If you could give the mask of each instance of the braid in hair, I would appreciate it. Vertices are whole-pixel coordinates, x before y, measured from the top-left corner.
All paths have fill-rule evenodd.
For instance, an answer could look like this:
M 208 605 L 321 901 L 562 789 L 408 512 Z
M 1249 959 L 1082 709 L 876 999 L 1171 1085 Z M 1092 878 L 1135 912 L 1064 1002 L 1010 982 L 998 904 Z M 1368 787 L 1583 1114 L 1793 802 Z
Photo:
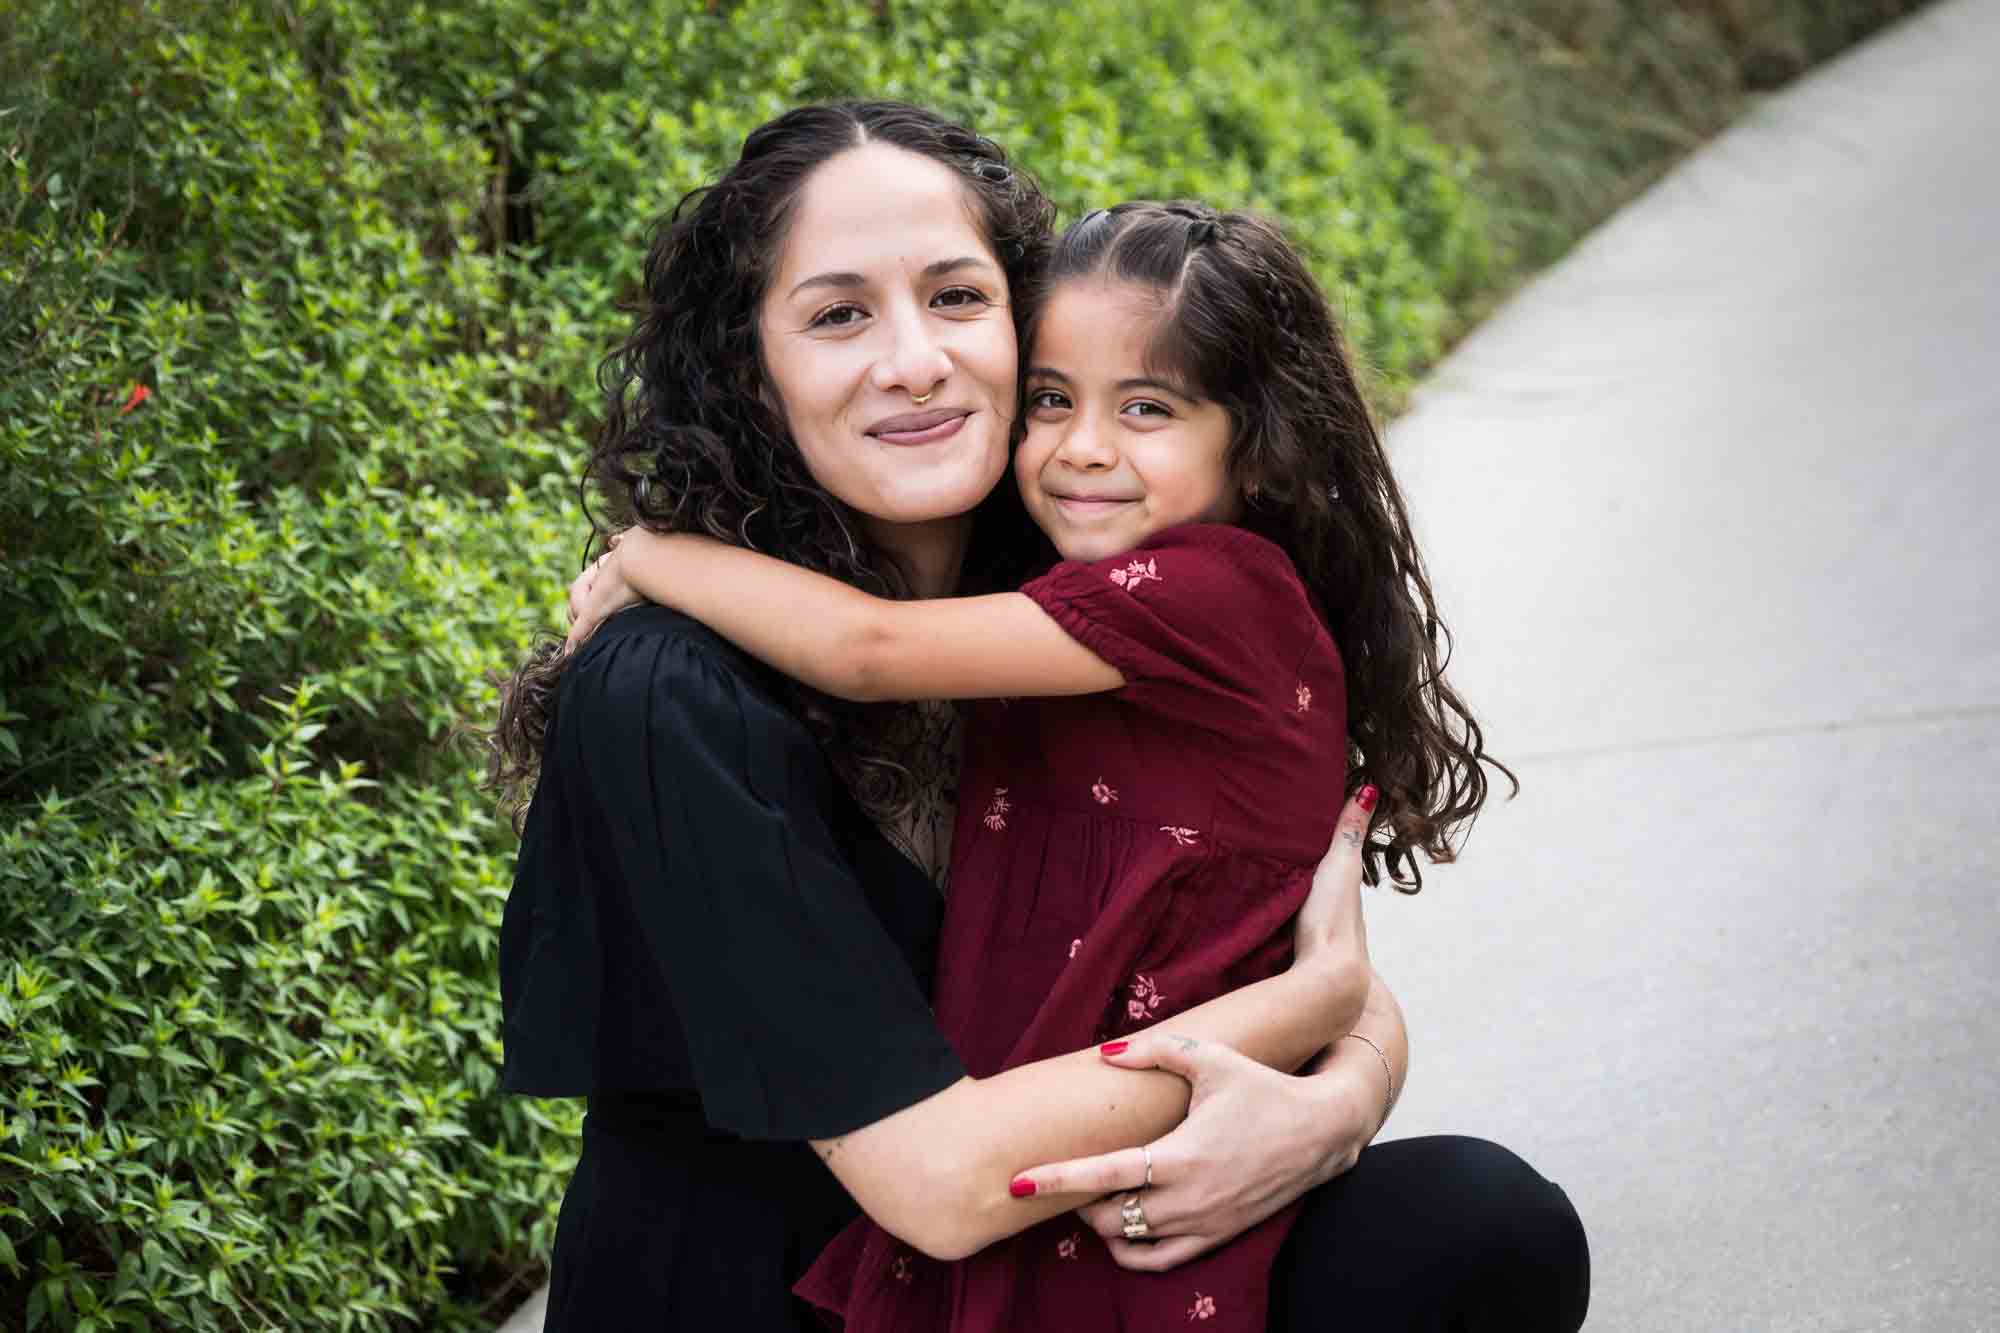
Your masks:
M 1160 319 L 1148 351 L 1148 363 L 1226 409 L 1233 425 L 1229 465 L 1252 499 L 1242 523 L 1284 548 L 1321 605 L 1347 668 L 1351 789 L 1370 782 L 1381 791 L 1364 857 L 1366 879 L 1415 893 L 1422 882 L 1416 854 L 1447 862 L 1489 796 L 1488 767 L 1518 786 L 1510 770 L 1486 754 L 1482 730 L 1442 673 L 1451 645 L 1410 528 L 1407 511 L 1330 305 L 1301 255 L 1274 224 L 1248 213 L 1216 211 L 1198 202 L 1127 203 L 1089 214 L 1057 241 L 1043 289 L 1077 277 L 1101 275 L 1161 292 Z

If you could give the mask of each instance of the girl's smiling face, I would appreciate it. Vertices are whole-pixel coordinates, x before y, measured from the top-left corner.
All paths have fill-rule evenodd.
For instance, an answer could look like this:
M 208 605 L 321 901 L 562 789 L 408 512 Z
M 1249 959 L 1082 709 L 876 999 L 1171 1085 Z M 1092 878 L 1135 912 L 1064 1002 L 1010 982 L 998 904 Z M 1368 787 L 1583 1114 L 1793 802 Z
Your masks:
M 1013 459 L 1016 479 L 1028 513 L 1066 559 L 1092 561 L 1123 553 L 1169 527 L 1196 522 L 1236 522 L 1243 503 L 1227 462 L 1233 424 L 1222 406 L 1199 397 L 1195 386 L 1167 382 L 1146 365 L 1146 351 L 1158 324 L 1161 293 L 1144 285 L 1088 278 L 1064 282 L 1049 294 L 1040 318 L 1025 380 L 1026 431 Z

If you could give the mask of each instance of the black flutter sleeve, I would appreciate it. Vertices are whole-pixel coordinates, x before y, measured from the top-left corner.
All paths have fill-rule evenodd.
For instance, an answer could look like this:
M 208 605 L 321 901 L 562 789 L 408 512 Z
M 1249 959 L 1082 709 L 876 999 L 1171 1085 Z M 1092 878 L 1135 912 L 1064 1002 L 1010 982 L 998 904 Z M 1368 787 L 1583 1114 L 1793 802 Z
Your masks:
M 627 1053 L 614 1049 L 619 1030 L 659 1016 L 624 1011 L 651 1005 L 670 1011 L 684 1050 L 685 1071 L 710 1125 L 748 1138 L 824 1138 L 856 1129 L 928 1096 L 964 1076 L 961 1064 L 939 1030 L 915 974 L 860 885 L 834 831 L 835 779 L 809 732 L 750 675 L 754 668 L 693 623 L 664 611 L 617 616 L 569 669 L 541 783 L 560 783 L 562 817 L 581 835 L 607 980 L 596 1025 L 595 1092 Z M 628 1061 L 616 1079 L 621 1085 L 674 1083 L 676 1070 L 633 1068 Z

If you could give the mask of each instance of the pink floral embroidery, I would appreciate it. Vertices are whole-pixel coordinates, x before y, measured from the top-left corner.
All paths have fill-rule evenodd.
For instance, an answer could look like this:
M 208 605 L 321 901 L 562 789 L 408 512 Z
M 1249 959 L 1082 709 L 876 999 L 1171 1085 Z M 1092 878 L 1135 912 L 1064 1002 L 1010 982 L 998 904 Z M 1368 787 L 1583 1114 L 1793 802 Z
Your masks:
M 1172 826 L 1161 826 L 1160 831 L 1167 833 L 1181 846 L 1192 846 L 1199 836 L 1199 831 L 1191 828 Z
M 1101 777 L 1093 785 L 1091 789 L 1094 799 L 1100 804 L 1108 804 L 1116 802 L 1118 798 L 1118 792 L 1106 784 Z
M 908 1285 L 913 1281 L 913 1270 L 909 1257 L 905 1255 L 898 1255 L 893 1261 L 890 1267 L 890 1275 L 896 1282 Z
M 1082 938 L 1079 937 L 1072 940 L 1069 949 L 1068 956 L 1071 960 L 1076 956 L 1083 942 Z
M 1309 710 L 1312 702 L 1312 691 L 1302 680 L 1296 687 L 1297 712 L 1303 713 Z
M 994 790 L 994 794 L 982 821 L 990 830 L 1001 831 L 1007 827 L 1005 816 L 1012 808 L 1011 803 L 1006 799 L 1008 788 L 1000 787 Z
M 1111 570 L 1108 576 L 1113 583 L 1131 593 L 1146 580 L 1163 581 L 1157 570 L 1157 558 L 1141 561 L 1135 558 L 1125 567 Z
M 1216 1316 L 1216 1304 L 1213 1298 L 1202 1294 L 1196 1291 L 1194 1301 L 1188 1313 L 1189 1321 L 1200 1320 L 1205 1321 Z
M 1066 1260 L 1073 1260 L 1077 1258 L 1080 1233 L 1073 1233 L 1060 1241 L 1057 1248 L 1059 1257 Z
M 1153 979 L 1145 974 L 1136 974 L 1131 987 L 1133 998 L 1128 1000 L 1126 1010 L 1128 1018 L 1133 1021 L 1143 1021 L 1160 1006 L 1164 998 Z

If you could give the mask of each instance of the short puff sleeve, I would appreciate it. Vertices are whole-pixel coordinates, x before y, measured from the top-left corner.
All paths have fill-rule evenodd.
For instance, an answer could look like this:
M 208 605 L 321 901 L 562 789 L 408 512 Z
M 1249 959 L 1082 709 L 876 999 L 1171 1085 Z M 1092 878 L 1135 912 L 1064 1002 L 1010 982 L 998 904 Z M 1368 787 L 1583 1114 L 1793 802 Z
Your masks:
M 1064 561 L 1021 589 L 1075 639 L 1122 672 L 1128 697 L 1167 710 L 1184 722 L 1224 731 L 1240 723 L 1246 705 L 1252 712 L 1290 703 L 1302 663 L 1310 652 L 1333 653 L 1331 642 L 1289 557 L 1277 545 L 1243 528 L 1196 523 L 1162 531 L 1131 552 L 1094 562 Z

